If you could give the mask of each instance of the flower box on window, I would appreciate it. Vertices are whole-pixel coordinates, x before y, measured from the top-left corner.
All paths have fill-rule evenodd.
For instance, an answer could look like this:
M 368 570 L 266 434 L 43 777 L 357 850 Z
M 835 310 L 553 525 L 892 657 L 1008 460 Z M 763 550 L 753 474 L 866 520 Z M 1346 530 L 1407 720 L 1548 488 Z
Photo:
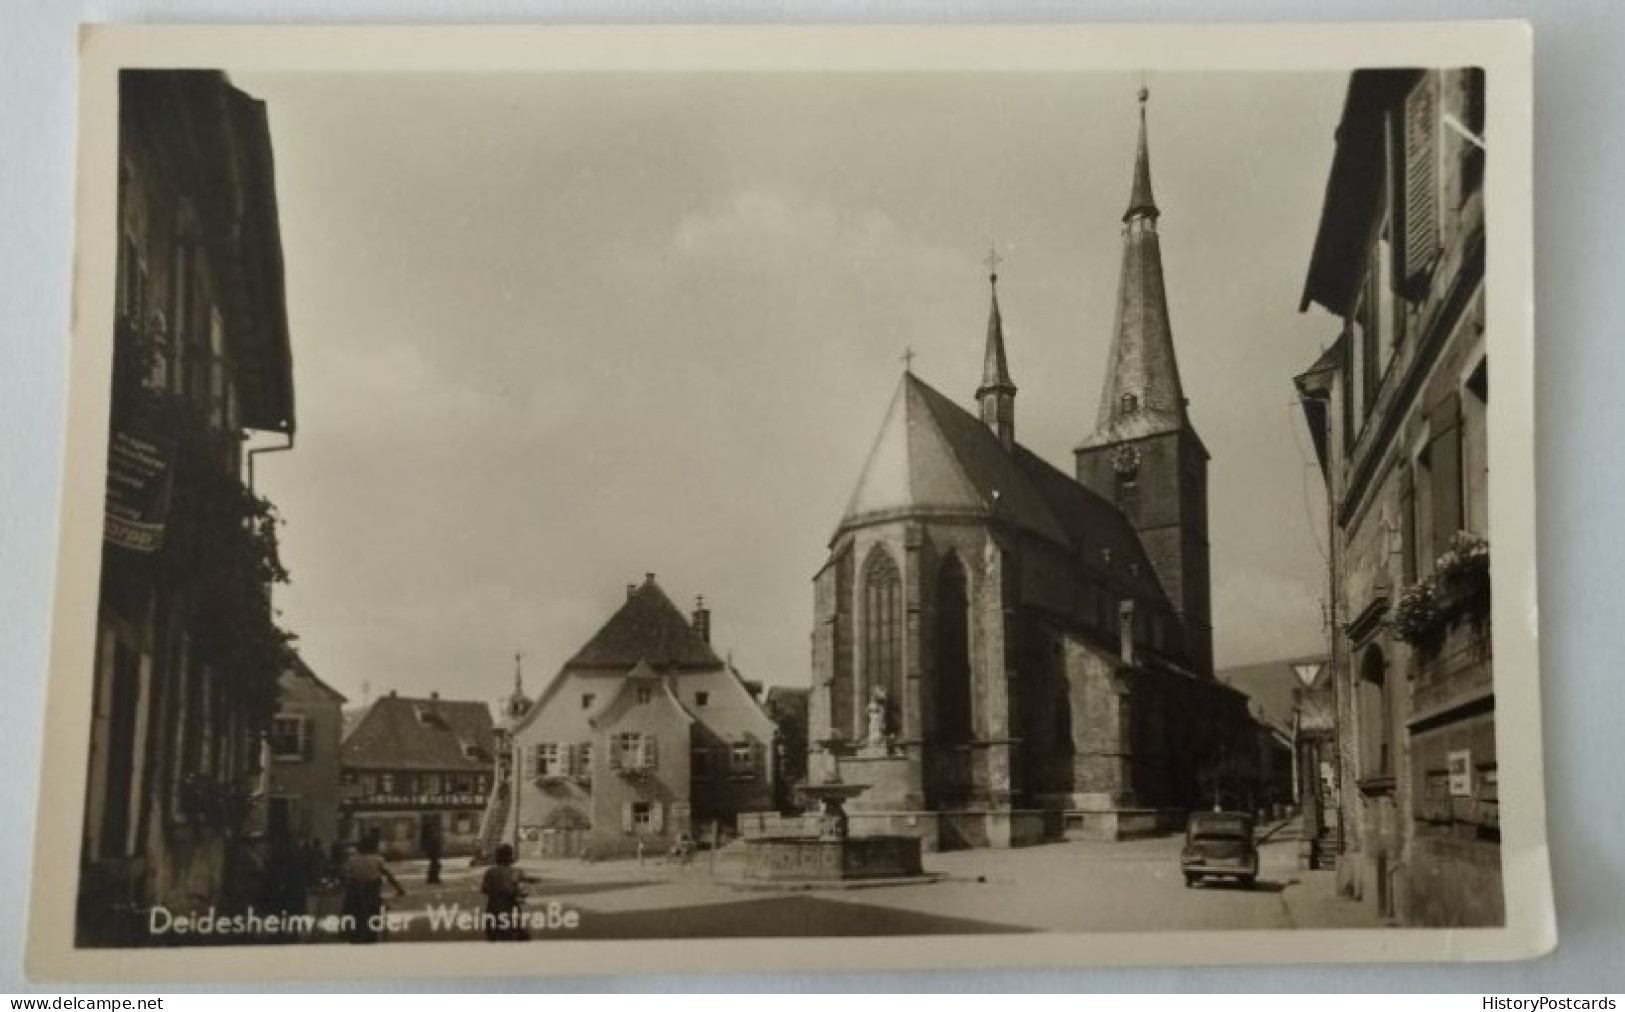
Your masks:
M 1452 536 L 1445 552 L 1437 559 L 1433 574 L 1404 589 L 1397 597 L 1389 622 L 1395 636 L 1404 642 L 1423 649 L 1436 647 L 1451 625 L 1464 621 L 1483 623 L 1490 614 L 1490 570 L 1488 541 L 1470 532 L 1462 531 Z

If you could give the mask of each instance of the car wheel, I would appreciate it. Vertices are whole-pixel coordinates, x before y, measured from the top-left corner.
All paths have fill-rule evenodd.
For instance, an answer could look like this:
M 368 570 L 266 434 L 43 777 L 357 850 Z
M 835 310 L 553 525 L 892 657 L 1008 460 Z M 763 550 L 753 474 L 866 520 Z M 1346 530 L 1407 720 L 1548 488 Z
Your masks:
M 1239 880 L 1242 887 L 1250 890 L 1255 888 L 1256 884 L 1256 877 L 1252 875 L 1241 876 Z
M 1185 880 L 1185 886 L 1188 888 L 1192 888 L 1196 886 L 1198 876 L 1188 873 L 1184 876 Z

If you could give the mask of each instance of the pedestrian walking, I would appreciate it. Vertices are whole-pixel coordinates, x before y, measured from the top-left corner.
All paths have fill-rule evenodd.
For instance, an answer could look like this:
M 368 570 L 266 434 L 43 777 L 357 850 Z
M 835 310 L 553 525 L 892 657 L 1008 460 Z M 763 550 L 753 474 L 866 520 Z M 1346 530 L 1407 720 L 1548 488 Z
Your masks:
M 529 932 L 522 923 L 525 875 L 515 865 L 515 854 L 513 846 L 505 843 L 498 846 L 494 856 L 495 863 L 485 871 L 480 889 L 486 897 L 486 936 L 489 941 L 523 941 L 529 939 Z
M 348 918 L 350 942 L 368 944 L 378 942 L 383 909 L 382 887 L 386 879 L 393 887 L 397 896 L 405 896 L 405 890 L 387 866 L 385 859 L 379 852 L 379 835 L 374 831 L 363 836 L 355 852 L 348 857 L 345 866 L 344 915 Z

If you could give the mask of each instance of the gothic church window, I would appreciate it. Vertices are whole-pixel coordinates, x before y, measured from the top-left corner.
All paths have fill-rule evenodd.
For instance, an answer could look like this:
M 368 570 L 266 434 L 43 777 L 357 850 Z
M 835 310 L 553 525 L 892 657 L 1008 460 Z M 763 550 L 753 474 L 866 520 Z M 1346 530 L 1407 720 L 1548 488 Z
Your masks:
M 956 745 L 972 739 L 972 694 L 969 646 L 968 596 L 964 568 L 955 556 L 951 555 L 941 564 L 937 581 L 936 610 L 936 691 L 939 740 Z
M 900 574 L 896 565 L 883 548 L 876 548 L 866 567 L 863 583 L 863 668 L 866 694 L 883 688 L 889 697 L 895 698 L 900 685 L 902 650 L 902 590 Z

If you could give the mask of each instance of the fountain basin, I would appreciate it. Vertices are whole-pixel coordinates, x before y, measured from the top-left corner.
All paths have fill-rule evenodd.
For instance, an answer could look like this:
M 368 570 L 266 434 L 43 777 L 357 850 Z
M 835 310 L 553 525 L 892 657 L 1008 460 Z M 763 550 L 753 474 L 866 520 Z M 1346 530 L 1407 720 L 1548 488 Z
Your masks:
M 920 839 L 912 836 L 867 836 L 836 839 L 810 837 L 760 837 L 746 840 L 744 879 L 757 882 L 778 882 L 808 885 L 841 883 L 878 879 L 901 879 L 923 876 Z

